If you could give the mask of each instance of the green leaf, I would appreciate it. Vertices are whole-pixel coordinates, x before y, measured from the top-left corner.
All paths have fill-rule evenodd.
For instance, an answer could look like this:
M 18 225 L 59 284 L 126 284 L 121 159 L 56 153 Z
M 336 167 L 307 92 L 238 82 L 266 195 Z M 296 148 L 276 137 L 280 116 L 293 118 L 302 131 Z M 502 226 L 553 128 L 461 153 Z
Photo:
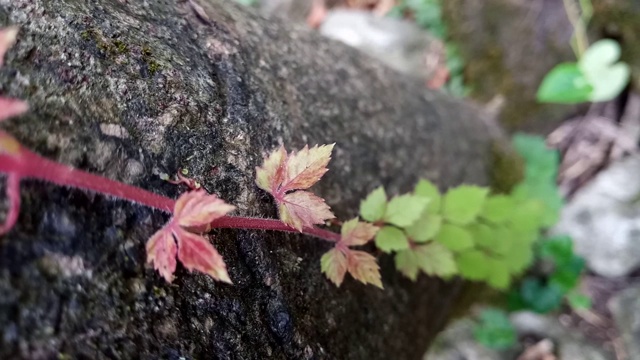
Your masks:
M 531 180 L 545 180 L 554 181 L 557 175 L 556 171 L 559 163 L 559 155 L 557 151 L 547 147 L 545 138 L 537 135 L 532 135 L 520 133 L 516 133 L 512 139 L 514 147 L 518 153 L 525 161 L 527 168 L 536 168 L 544 171 L 535 174 L 540 176 L 533 176 Z
M 479 323 L 474 329 L 474 337 L 479 343 L 489 348 L 497 350 L 505 350 L 512 347 L 516 344 L 517 338 L 516 332 L 507 315 L 504 311 L 489 308 L 484 310 L 480 314 Z
M 579 64 L 582 70 L 586 73 L 599 69 L 615 62 L 620 58 L 621 52 L 620 46 L 616 41 L 609 39 L 602 39 L 592 44 L 585 52 L 579 60 Z
M 493 254 L 504 255 L 510 252 L 511 244 L 514 240 L 514 234 L 504 226 L 500 226 L 492 227 L 485 224 L 476 223 L 468 226 L 467 229 L 472 235 L 475 244 L 479 247 Z
M 436 236 L 435 240 L 449 249 L 457 252 L 469 249 L 473 247 L 473 239 L 470 233 L 465 229 L 461 227 L 454 225 L 446 223 L 442 225 L 440 230 Z
M 417 195 L 425 197 L 431 200 L 427 206 L 427 211 L 431 213 L 439 213 L 441 205 L 441 196 L 440 192 L 436 186 L 430 181 L 425 179 L 421 179 L 416 186 L 414 192 Z
M 571 261 L 574 255 L 573 250 L 573 244 L 572 239 L 568 236 L 556 236 L 543 240 L 540 244 L 540 256 L 543 258 L 547 258 L 553 260 L 557 264 L 562 264 L 567 263 Z
M 401 227 L 407 227 L 414 223 L 419 217 L 429 203 L 429 199 L 421 196 L 410 194 L 398 196 L 391 199 L 387 205 L 384 217 L 384 220 L 389 223 Z
M 594 89 L 576 63 L 561 63 L 552 69 L 544 78 L 537 92 L 537 101 L 542 102 L 568 104 L 580 103 L 589 101 L 591 93 Z
M 483 208 L 481 212 L 481 217 L 490 221 L 491 222 L 498 224 L 505 222 L 510 216 L 513 210 L 514 206 L 514 202 L 512 198 L 508 196 L 504 195 L 497 195 L 495 196 L 490 196 L 485 203 Z
M 557 264 L 556 268 L 550 279 L 550 283 L 556 284 L 560 288 L 567 292 L 576 287 L 578 283 L 582 270 L 584 269 L 585 263 L 584 259 L 574 254 L 570 260 L 561 264 Z
M 561 209 L 563 205 L 563 200 L 560 194 L 559 190 L 555 184 L 533 183 L 530 182 L 526 183 L 522 183 L 515 187 L 512 196 L 521 201 L 537 200 L 542 203 L 543 208 L 543 212 L 540 218 L 540 225 L 544 227 L 549 227 L 553 225 L 558 221 Z
M 533 252 L 531 246 L 514 242 L 510 247 L 508 253 L 505 257 L 505 263 L 511 274 L 518 274 L 525 270 L 532 262 L 533 258 Z
M 418 246 L 415 248 L 419 261 L 419 266 L 422 270 L 424 272 L 429 275 L 443 277 L 448 277 L 454 275 L 458 272 L 452 252 L 441 244 L 432 242 L 428 244 Z
M 413 240 L 416 242 L 423 242 L 427 241 L 431 239 L 439 232 L 442 222 L 442 217 L 438 215 L 432 214 L 427 211 L 424 211 L 420 218 L 410 226 L 405 229 L 406 234 Z
M 464 225 L 468 224 L 474 221 L 481 210 L 483 206 L 489 191 L 488 189 L 476 186 L 463 185 L 449 190 L 444 197 L 443 202 L 443 217 L 453 223 Z
M 573 310 L 587 310 L 592 307 L 592 303 L 591 298 L 583 294 L 575 292 L 567 294 L 566 298 L 569 304 Z
M 510 283 L 511 279 L 508 268 L 506 263 L 503 259 L 489 258 L 488 261 L 489 272 L 487 276 L 487 283 L 492 287 L 499 290 L 505 290 L 509 288 Z
M 468 250 L 457 255 L 457 264 L 460 274 L 465 278 L 471 280 L 481 280 L 486 279 L 490 271 L 489 266 L 488 257 L 483 252 L 476 250 Z
M 501 255 L 507 255 L 511 249 L 514 243 L 519 243 L 526 246 L 533 241 L 524 240 L 526 241 L 518 241 L 521 237 L 521 235 L 515 233 L 507 227 L 503 226 L 499 226 L 493 229 L 494 236 L 495 238 L 493 246 L 491 247 L 491 251 L 496 254 Z M 537 234 L 535 234 L 535 238 L 537 238 Z
M 415 281 L 420 270 L 419 266 L 419 262 L 417 257 L 413 249 L 407 249 L 397 252 L 395 255 L 395 265 L 398 271 L 413 281 Z
M 447 277 L 456 274 L 457 270 L 452 251 L 437 243 L 428 243 L 430 244 L 417 246 L 411 249 L 402 250 L 396 254 L 395 259 L 396 266 L 399 271 L 412 280 L 416 280 L 419 269 L 427 274 L 434 276 Z
M 583 55 L 579 61 L 579 67 L 584 74 L 587 80 L 592 85 L 593 90 L 590 94 L 590 100 L 595 102 L 611 100 L 620 94 L 629 81 L 630 69 L 628 65 L 617 61 L 620 57 L 620 47 L 618 43 L 609 39 L 603 39 L 591 45 Z
M 515 232 L 524 234 L 535 233 L 541 230 L 542 218 L 545 210 L 544 205 L 540 200 L 530 200 L 519 204 L 514 209 L 510 215 L 510 228 Z
M 360 213 L 362 218 L 370 222 L 376 222 L 382 219 L 385 213 L 387 205 L 387 196 L 383 187 L 381 186 L 371 192 L 360 204 Z
M 395 227 L 391 226 L 385 226 L 378 232 L 375 238 L 375 243 L 378 248 L 385 252 L 390 252 L 409 248 L 409 242 L 403 231 Z
M 557 285 L 550 283 L 545 284 L 539 279 L 528 277 L 522 283 L 520 289 L 520 295 L 525 305 L 532 310 L 539 313 L 547 313 L 557 309 L 560 307 L 564 293 Z

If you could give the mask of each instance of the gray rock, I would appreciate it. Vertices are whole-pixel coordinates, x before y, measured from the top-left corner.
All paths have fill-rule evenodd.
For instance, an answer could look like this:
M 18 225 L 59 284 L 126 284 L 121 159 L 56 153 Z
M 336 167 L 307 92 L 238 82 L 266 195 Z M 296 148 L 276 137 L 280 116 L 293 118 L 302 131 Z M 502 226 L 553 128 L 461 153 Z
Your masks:
M 615 323 L 624 343 L 627 352 L 629 356 L 629 360 L 636 360 L 640 359 L 640 286 L 630 288 L 626 289 L 615 295 L 610 301 L 608 305 L 611 312 L 612 312 Z
M 337 142 L 329 172 L 312 191 L 326 199 L 341 220 L 356 216 L 361 198 L 381 183 L 392 193 L 408 192 L 419 177 L 429 177 L 443 188 L 463 183 L 488 184 L 490 147 L 499 141 L 483 115 L 468 105 L 432 91 L 352 49 L 303 28 L 261 18 L 253 11 L 228 0 L 164 1 L 0 0 L 0 26 L 11 24 L 21 27 L 17 44 L 8 53 L 0 75 L 2 94 L 27 100 L 31 110 L 26 116 L 2 122 L 1 128 L 44 157 L 174 198 L 185 189 L 168 183 L 154 174 L 174 174 L 182 167 L 206 189 L 238 207 L 234 214 L 274 218 L 277 211 L 270 196 L 255 186 L 255 169 L 265 154 L 283 143 L 290 150 L 307 145 Z M 0 359 L 44 359 L 67 358 L 114 359 L 336 359 L 418 359 L 455 309 L 463 284 L 424 277 L 412 283 L 395 270 L 391 256 L 380 257 L 384 290 L 362 285 L 349 277 L 338 289 L 320 272 L 319 259 L 332 245 L 297 234 L 225 229 L 215 231 L 215 245 L 227 263 L 234 286 L 214 282 L 210 277 L 178 267 L 174 283 L 168 285 L 145 262 L 145 241 L 165 223 L 169 215 L 128 202 L 35 181 L 22 182 L 22 206 L 16 227 L 0 240 Z M 119 131 L 102 131 L 99 124 L 117 124 Z
M 357 10 L 336 9 L 329 12 L 319 31 L 326 36 L 343 42 L 362 51 L 367 54 L 381 61 L 390 67 L 400 72 L 420 78 L 425 79 L 430 75 L 425 62 L 427 52 L 432 50 L 438 42 L 426 32 L 414 24 L 403 20 L 393 18 L 377 16 L 370 12 Z
M 260 0 L 259 5 L 260 13 L 268 17 L 278 17 L 290 20 L 295 23 L 303 23 L 311 11 L 314 0 Z
M 607 277 L 615 277 L 627 275 L 640 265 L 640 204 L 638 200 L 640 196 L 640 156 L 633 156 L 613 164 L 607 169 L 596 176 L 593 181 L 578 192 L 570 203 L 563 209 L 560 220 L 552 232 L 570 235 L 574 240 L 576 252 L 586 258 L 588 267 L 597 274 Z
M 519 335 L 531 334 L 550 339 L 556 344 L 558 358 L 562 360 L 615 360 L 615 355 L 593 345 L 577 331 L 564 327 L 555 317 L 528 312 L 517 312 L 511 315 L 511 320 Z

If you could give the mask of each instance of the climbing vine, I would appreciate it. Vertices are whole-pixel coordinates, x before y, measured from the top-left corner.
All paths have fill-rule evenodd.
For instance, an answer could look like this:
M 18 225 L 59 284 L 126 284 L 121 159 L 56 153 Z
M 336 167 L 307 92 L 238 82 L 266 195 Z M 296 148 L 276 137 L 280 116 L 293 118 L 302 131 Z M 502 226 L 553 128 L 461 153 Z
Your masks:
M 270 153 L 256 169 L 256 185 L 272 196 L 278 208 L 280 220 L 232 216 L 228 215 L 236 208 L 216 196 L 198 188 L 184 193 L 176 200 L 48 160 L 26 149 L 12 136 L 0 129 L 0 172 L 7 174 L 7 196 L 10 206 L 5 224 L 0 228 L 2 234 L 8 232 L 16 223 L 20 205 L 20 181 L 24 178 L 35 178 L 117 197 L 172 213 L 171 219 L 149 239 L 146 245 L 147 260 L 168 283 L 173 280 L 178 260 L 189 270 L 204 273 L 219 281 L 231 283 L 224 260 L 204 234 L 215 228 L 234 228 L 297 232 L 333 243 L 333 248 L 321 257 L 318 268 L 337 286 L 341 285 L 347 273 L 360 282 L 383 288 L 376 257 L 360 248 L 372 241 L 382 252 L 394 254 L 396 266 L 401 273 L 414 281 L 420 273 L 449 279 L 456 275 L 472 281 L 482 281 L 497 289 L 507 289 L 513 279 L 524 271 L 533 260 L 533 245 L 541 230 L 556 221 L 560 203 L 553 181 L 555 175 L 544 168 L 527 167 L 524 181 L 507 194 L 492 194 L 488 188 L 465 184 L 442 193 L 430 180 L 421 179 L 412 192 L 389 198 L 383 186 L 373 190 L 360 204 L 360 216 L 341 223 L 340 232 L 316 227 L 336 218 L 327 203 L 309 190 L 327 172 L 334 144 L 309 147 L 289 152 L 282 146 Z M 26 104 L 18 100 L 0 98 L 0 121 L 28 111 Z M 17 32 L 15 27 L 0 31 L 0 57 L 14 43 Z M 525 136 L 515 142 L 515 146 L 530 151 L 540 151 L 539 147 L 531 146 Z M 543 158 L 554 157 L 543 152 Z

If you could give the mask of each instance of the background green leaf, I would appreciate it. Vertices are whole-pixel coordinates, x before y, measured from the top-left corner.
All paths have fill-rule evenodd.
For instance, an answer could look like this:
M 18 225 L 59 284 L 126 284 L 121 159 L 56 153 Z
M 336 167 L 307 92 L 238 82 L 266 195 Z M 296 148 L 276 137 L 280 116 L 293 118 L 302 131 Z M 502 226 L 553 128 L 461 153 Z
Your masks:
M 479 317 L 479 322 L 474 330 L 474 336 L 477 341 L 488 348 L 499 350 L 505 350 L 515 345 L 517 340 L 517 334 L 507 315 L 504 311 L 489 308 L 482 311 Z
M 576 63 L 561 63 L 552 69 L 544 78 L 537 92 L 537 100 L 541 102 L 571 104 L 590 101 L 590 95 L 593 90 L 592 86 L 589 82 Z

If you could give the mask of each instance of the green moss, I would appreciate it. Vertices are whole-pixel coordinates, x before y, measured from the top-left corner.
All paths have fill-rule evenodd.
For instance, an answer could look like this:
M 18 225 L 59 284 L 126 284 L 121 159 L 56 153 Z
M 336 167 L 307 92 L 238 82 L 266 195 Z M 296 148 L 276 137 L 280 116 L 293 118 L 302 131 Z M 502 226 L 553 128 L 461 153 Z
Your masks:
M 146 45 L 144 45 L 141 51 L 142 59 L 146 64 L 148 68 L 150 74 L 153 75 L 161 69 L 162 67 L 153 57 L 153 53 L 150 47 Z
M 493 192 L 498 193 L 507 193 L 517 184 L 522 181 L 524 174 L 524 163 L 521 157 L 504 141 L 494 140 L 491 145 L 490 154 L 491 167 L 490 170 L 490 186 Z
M 81 38 L 86 41 L 93 40 L 96 44 L 97 48 L 106 54 L 113 56 L 125 54 L 129 52 L 128 47 L 123 41 L 118 39 L 112 40 L 105 40 L 103 36 L 95 29 L 88 29 L 80 33 Z
M 114 40 L 113 43 L 114 47 L 115 45 L 115 50 L 120 54 L 124 54 L 128 52 L 128 48 L 126 44 L 123 42 L 119 40 Z

